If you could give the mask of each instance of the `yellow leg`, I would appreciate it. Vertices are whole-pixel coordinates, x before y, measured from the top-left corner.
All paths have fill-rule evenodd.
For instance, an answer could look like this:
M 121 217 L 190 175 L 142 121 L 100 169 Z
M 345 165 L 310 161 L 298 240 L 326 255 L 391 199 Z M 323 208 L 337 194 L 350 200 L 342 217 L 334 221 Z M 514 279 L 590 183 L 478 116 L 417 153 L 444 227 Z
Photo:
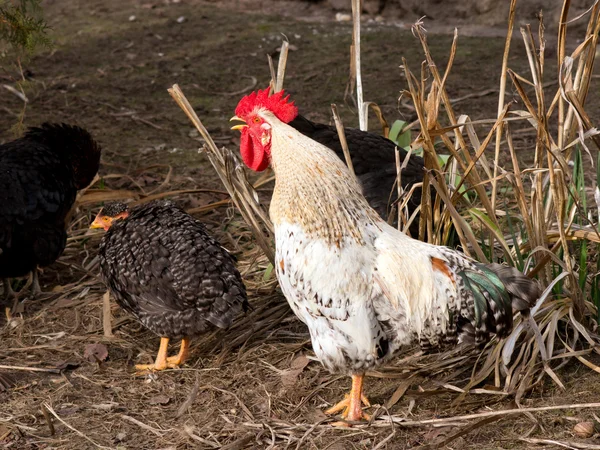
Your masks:
M 354 374 L 352 377 L 352 388 L 349 394 L 341 401 L 332 407 L 325 411 L 325 414 L 331 415 L 343 411 L 341 417 L 349 421 L 369 420 L 370 416 L 362 411 L 362 406 L 361 402 L 365 404 L 366 407 L 371 406 L 368 400 L 363 393 L 363 384 L 364 374 Z M 334 425 L 348 425 L 348 424 L 336 422 Z
M 177 367 L 185 362 L 189 356 L 190 338 L 184 337 L 181 341 L 180 351 L 177 356 L 167 358 L 167 363 L 169 367 Z
M 165 370 L 168 366 L 167 361 L 167 355 L 169 339 L 165 337 L 161 337 L 160 345 L 156 359 L 153 364 L 139 365 L 135 366 L 138 371 L 146 371 L 150 370 L 155 371 Z

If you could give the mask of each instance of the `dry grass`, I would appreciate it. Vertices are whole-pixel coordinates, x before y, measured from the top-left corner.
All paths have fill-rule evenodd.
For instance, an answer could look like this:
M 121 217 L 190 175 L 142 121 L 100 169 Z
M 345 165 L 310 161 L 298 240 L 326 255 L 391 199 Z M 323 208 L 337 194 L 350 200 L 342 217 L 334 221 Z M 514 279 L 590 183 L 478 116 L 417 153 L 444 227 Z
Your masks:
M 456 35 L 444 75 L 440 74 L 430 54 L 424 24 L 416 23 L 412 30 L 421 42 L 426 59 L 419 77 L 415 76 L 404 61 L 403 65 L 409 88 L 403 93 L 411 99 L 418 115 L 419 135 L 413 146 L 423 148 L 430 176 L 425 183 L 430 182 L 443 200 L 438 208 L 432 208 L 425 198 L 421 210 L 427 221 L 421 223 L 420 236 L 425 236 L 425 228 L 431 242 L 441 244 L 448 242 L 448 228 L 455 230 L 463 249 L 483 261 L 499 259 L 537 277 L 546 290 L 532 311 L 529 327 L 519 322 L 508 339 L 491 343 L 480 356 L 466 389 L 478 385 L 493 375 L 494 385 L 515 398 L 517 402 L 547 375 L 562 388 L 561 380 L 555 371 L 573 357 L 598 373 L 600 368 L 586 359 L 589 354 L 598 352 L 597 319 L 598 300 L 594 286 L 597 282 L 592 258 L 587 256 L 597 252 L 599 239 L 597 214 L 595 221 L 585 208 L 586 201 L 590 201 L 582 168 L 583 157 L 595 162 L 585 142 L 596 143 L 597 130 L 591 127 L 583 108 L 590 84 L 600 23 L 600 8 L 596 3 L 589 13 L 589 23 L 584 40 L 570 56 L 565 55 L 566 25 L 560 27 L 558 89 L 550 93 L 544 90 L 544 23 L 540 22 L 537 44 L 529 27 L 521 29 L 531 73 L 531 81 L 509 69 L 507 62 L 511 41 L 507 38 L 503 68 L 509 76 L 525 110 L 517 110 L 512 103 L 504 104 L 506 76 L 501 78 L 498 118 L 480 139 L 468 118 L 458 119 L 446 91 L 445 81 L 453 63 L 457 42 Z M 522 167 L 512 141 L 512 130 L 528 128 L 537 135 L 533 167 Z M 496 149 L 493 163 L 482 156 L 496 135 Z M 439 163 L 439 153 L 448 153 L 452 156 L 443 168 Z M 565 2 L 562 20 L 566 21 L 569 2 Z M 502 165 L 501 155 L 509 155 L 508 165 Z M 511 9 L 509 31 L 513 28 L 514 16 Z M 477 237 L 474 228 L 477 223 L 481 227 Z M 504 186 L 506 194 L 500 195 L 499 186 Z M 586 236 L 573 234 L 582 231 Z M 579 240 L 577 247 L 571 242 Z
M 440 195 L 432 206 L 423 197 L 421 234 L 437 244 L 449 244 L 454 231 L 463 249 L 483 260 L 500 257 L 538 277 L 546 288 L 557 278 L 553 272 L 558 266 L 563 274 L 533 311 L 539 335 L 526 324 L 519 324 L 509 339 L 491 342 L 484 351 L 458 349 L 438 355 L 424 355 L 415 348 L 386 367 L 368 374 L 369 391 L 375 403 L 372 424 L 348 430 L 331 429 L 321 410 L 348 388 L 343 377 L 329 375 L 312 358 L 308 333 L 292 314 L 277 288 L 269 257 L 272 247 L 269 220 L 260 203 L 268 175 L 250 185 L 234 152 L 218 149 L 206 134 L 207 152 L 227 191 L 212 190 L 175 178 L 169 166 L 155 166 L 132 172 L 123 169 L 106 176 L 80 196 L 72 218 L 67 249 L 54 276 L 53 291 L 42 301 L 25 299 L 26 321 L 17 313 L 0 331 L 0 360 L 4 367 L 0 384 L 0 443 L 7 448 L 229 448 L 373 448 L 440 447 L 488 448 L 497 435 L 492 424 L 522 438 L 522 449 L 533 443 L 597 449 L 596 445 L 562 434 L 549 441 L 550 419 L 567 422 L 589 418 L 586 408 L 597 409 L 583 385 L 569 399 L 561 398 L 562 386 L 574 393 L 570 375 L 598 371 L 595 304 L 590 303 L 593 253 L 599 238 L 591 223 L 576 224 L 584 200 L 568 189 L 575 177 L 568 163 L 580 135 L 593 136 L 583 107 L 590 84 L 598 27 L 598 5 L 588 15 L 592 18 L 586 37 L 570 61 L 559 43 L 562 75 L 556 92 L 547 93 L 543 62 L 527 29 L 523 31 L 533 75 L 530 80 L 507 69 L 506 73 L 525 107 L 523 111 L 499 101 L 499 117 L 475 123 L 455 112 L 445 87 L 457 44 L 452 47 L 446 71 L 441 75 L 428 50 L 422 24 L 414 27 L 427 59 L 418 77 L 404 64 L 409 97 L 419 119 L 411 128 L 419 133 L 412 147 L 423 148 L 431 176 L 426 179 Z M 119 198 L 140 202 L 166 197 L 174 198 L 211 225 L 216 235 L 237 257 L 250 295 L 252 310 L 227 331 L 206 335 L 193 342 L 194 360 L 184 368 L 142 378 L 133 377 L 132 364 L 152 360 L 158 340 L 113 306 L 112 338 L 103 338 L 102 305 L 103 285 L 98 281 L 96 251 L 100 236 L 87 228 L 101 201 Z M 510 137 L 523 131 L 536 134 L 535 166 L 521 168 Z M 83 355 L 89 344 L 104 344 L 108 350 L 108 360 L 88 359 Z M 580 241 L 589 243 L 590 266 L 582 284 L 580 255 Z M 495 142 L 499 151 L 486 160 L 484 150 Z M 442 167 L 437 154 L 448 153 L 454 158 Z M 153 189 L 145 189 L 142 177 L 154 176 Z M 241 218 L 229 207 L 232 203 L 241 211 Z M 520 231 L 506 233 L 510 226 Z M 462 179 L 467 191 L 458 187 Z

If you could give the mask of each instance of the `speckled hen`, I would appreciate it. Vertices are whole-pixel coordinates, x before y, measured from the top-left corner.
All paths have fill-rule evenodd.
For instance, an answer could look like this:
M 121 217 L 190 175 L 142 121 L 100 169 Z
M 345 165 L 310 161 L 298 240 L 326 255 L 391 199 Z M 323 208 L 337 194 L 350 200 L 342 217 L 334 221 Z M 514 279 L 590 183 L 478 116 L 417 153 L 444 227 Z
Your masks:
M 405 345 L 417 342 L 426 347 L 439 347 L 469 341 L 484 343 L 493 335 L 506 336 L 512 328 L 514 310 L 526 314 L 540 294 L 539 285 L 515 269 L 494 264 L 481 264 L 452 249 L 428 244 L 411 238 L 388 224 L 370 207 L 357 182 L 337 156 L 330 149 L 300 133 L 287 124 L 298 113 L 282 92 L 270 96 L 267 89 L 244 97 L 238 104 L 235 117 L 244 123 L 233 127 L 242 131 L 240 152 L 243 160 L 254 171 L 264 170 L 270 163 L 275 174 L 275 185 L 269 213 L 275 229 L 275 269 L 282 291 L 296 315 L 308 326 L 314 351 L 327 370 L 352 375 L 352 388 L 349 396 L 326 412 L 332 414 L 343 411 L 342 417 L 354 422 L 368 416 L 362 412 L 361 401 L 367 403 L 362 391 L 365 372 L 390 359 Z
M 190 338 L 213 329 L 229 327 L 236 316 L 248 306 L 244 284 L 231 255 L 214 239 L 209 235 L 201 223 L 169 201 L 154 201 L 130 209 L 124 203 L 112 203 L 105 205 L 92 223 L 91 228 L 103 228 L 106 232 L 100 244 L 99 255 L 102 278 L 121 307 L 130 313 L 146 327 L 162 338 L 155 364 L 135 366 L 139 370 L 160 370 L 181 365 L 188 358 Z M 174 357 L 167 357 L 169 339 L 182 338 L 179 354 Z
M 78 191 L 91 183 L 99 168 L 101 149 L 86 130 L 73 125 L 44 123 L 40 128 L 30 128 L 22 138 L 0 145 L 0 279 L 4 278 L 5 294 L 14 296 L 8 278 L 23 276 L 33 271 L 33 294 L 40 292 L 37 275 L 37 267 L 50 265 L 63 253 L 67 237 L 65 220 L 74 203 Z

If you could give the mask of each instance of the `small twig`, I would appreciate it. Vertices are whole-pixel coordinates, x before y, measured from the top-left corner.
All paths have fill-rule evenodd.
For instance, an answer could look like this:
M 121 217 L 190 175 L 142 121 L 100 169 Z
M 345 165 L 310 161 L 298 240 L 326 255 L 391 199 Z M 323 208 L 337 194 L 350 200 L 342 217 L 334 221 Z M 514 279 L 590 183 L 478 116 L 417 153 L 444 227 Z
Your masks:
M 158 130 L 162 130 L 163 129 L 162 127 L 151 122 L 136 115 L 132 115 L 131 118 L 132 120 L 140 122 L 149 126 L 153 128 Z
M 250 433 L 245 436 L 229 444 L 225 445 L 221 447 L 220 446 L 221 450 L 240 450 L 246 447 L 247 444 L 251 442 L 255 438 L 255 434 L 254 433 Z
M 196 382 L 186 400 L 182 404 L 177 411 L 175 417 L 178 418 L 182 416 L 188 409 L 193 403 L 198 393 L 200 385 L 198 376 L 196 373 Z
M 41 409 L 41 410 L 49 428 L 50 434 L 52 437 L 55 433 L 55 429 L 51 418 L 48 410 L 44 404 L 42 404 Z
M 222 393 L 230 395 L 236 400 L 242 409 L 245 413 L 251 420 L 255 420 L 254 416 L 246 406 L 237 395 L 230 391 L 216 387 L 211 385 L 206 385 L 208 386 L 203 386 L 203 388 L 208 388 L 213 389 Z
M 352 0 L 353 32 L 353 58 L 356 82 L 357 102 L 359 117 L 359 128 L 365 132 L 367 128 L 365 109 L 363 107 L 363 95 L 361 71 L 360 48 L 360 28 L 361 6 L 361 0 Z
M 476 429 L 481 427 L 489 423 L 494 422 L 501 419 L 501 417 L 488 417 L 472 424 L 461 428 L 456 432 L 452 434 L 441 442 L 434 442 L 425 448 L 440 448 L 448 446 L 452 442 L 460 437 L 465 435 Z
M 571 442 L 559 441 L 548 439 L 524 438 L 520 438 L 521 441 L 533 444 L 548 444 L 570 449 L 581 449 L 600 450 L 600 445 L 575 442 Z
M 9 85 L 3 83 L 3 87 L 7 90 L 12 93 L 20 99 L 25 103 L 28 103 L 28 99 L 25 94 L 19 91 L 13 87 Z
M 56 412 L 50 407 L 48 403 L 44 403 L 43 405 L 47 410 L 50 413 L 60 422 L 68 428 L 74 432 L 81 437 L 82 437 L 95 446 L 99 448 L 104 449 L 111 450 L 111 447 L 107 447 L 99 444 L 94 441 L 81 432 L 70 425 L 58 416 Z
M 389 435 L 380 442 L 374 447 L 373 446 L 373 450 L 378 450 L 385 447 L 390 440 L 394 438 L 397 432 L 397 430 L 393 430 Z
M 130 416 L 121 413 L 121 417 L 126 420 L 137 425 L 143 429 L 149 431 L 157 436 L 162 437 L 163 435 L 164 430 L 159 430 L 148 425 Z
M 257 78 L 252 76 L 243 76 L 251 79 L 251 83 L 247 86 L 237 91 L 231 92 L 218 92 L 215 94 L 232 97 L 236 97 L 242 95 L 243 95 L 249 91 L 253 90 L 257 86 L 258 82 Z
M 4 110 L 6 112 L 11 115 L 15 117 L 19 117 L 19 114 L 16 113 L 10 109 L 4 106 L 0 106 L 0 109 Z
M 274 91 L 276 83 L 276 78 L 277 78 L 274 66 L 273 60 L 271 56 L 272 55 L 267 55 L 268 63 L 270 71 L 271 78 L 270 83 L 270 88 Z
M 103 296 L 103 326 L 104 336 L 108 338 L 114 337 L 114 334 L 112 332 L 112 324 L 111 309 L 110 296 L 110 292 L 108 289 Z
M 195 434 L 194 433 L 194 427 L 193 427 L 189 425 L 184 425 L 183 431 L 184 431 L 186 435 L 195 441 L 196 441 L 205 445 L 207 445 L 211 448 L 223 448 L 221 445 L 217 444 L 201 437 Z
M 13 422 L 14 416 L 11 416 L 7 418 L 0 418 L 0 423 L 4 423 L 10 426 L 13 426 L 20 430 L 23 430 L 35 433 L 38 433 L 39 431 L 38 429 L 28 426 L 25 425 L 18 422 Z
M 346 163 L 350 171 L 354 178 L 356 177 L 348 146 L 342 121 L 337 110 L 336 104 L 331 104 L 331 107 L 338 136 L 340 140 Z
M 329 421 L 332 419 L 328 418 L 325 418 L 320 421 L 315 423 L 307 429 L 307 431 L 303 434 L 302 438 L 298 441 L 296 448 L 296 450 L 299 450 L 301 447 L 306 438 L 316 429 L 324 423 Z
M 28 367 L 18 366 L 0 365 L 0 369 L 25 371 L 51 373 L 60 374 L 60 370 L 59 369 L 49 368 L 44 368 Z
M 417 426 L 446 423 L 450 422 L 454 423 L 460 421 L 489 417 L 501 416 L 519 414 L 523 414 L 531 412 L 549 411 L 553 410 L 568 409 L 600 408 L 600 403 L 585 403 L 583 404 L 573 404 L 549 406 L 541 407 L 509 409 L 508 410 L 494 411 L 443 418 L 407 421 L 403 417 L 389 416 L 379 416 L 383 420 L 375 422 L 373 426 L 388 426 L 390 420 L 402 426 Z

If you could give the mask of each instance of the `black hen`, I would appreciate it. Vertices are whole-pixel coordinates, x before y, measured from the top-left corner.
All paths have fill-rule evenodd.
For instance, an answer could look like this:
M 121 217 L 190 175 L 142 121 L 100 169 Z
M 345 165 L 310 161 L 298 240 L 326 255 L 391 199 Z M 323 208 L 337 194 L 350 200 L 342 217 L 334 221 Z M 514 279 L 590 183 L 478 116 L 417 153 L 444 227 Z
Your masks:
M 122 308 L 132 314 L 146 327 L 161 337 L 161 344 L 155 364 L 136 366 L 138 370 L 159 370 L 180 365 L 187 357 L 190 338 L 210 330 L 229 327 L 236 316 L 248 307 L 245 287 L 231 255 L 214 239 L 209 235 L 202 224 L 169 201 L 154 201 L 128 210 L 124 203 L 110 203 L 100 211 L 90 228 L 103 228 L 107 231 L 101 242 L 99 253 L 102 278 Z M 172 358 L 167 358 L 168 341 L 173 338 L 182 338 L 180 354 Z
M 98 171 L 101 149 L 85 129 L 65 124 L 44 124 L 39 128 L 31 128 L 22 138 L 0 145 L 0 278 L 6 278 L 23 276 L 32 271 L 34 275 L 34 293 L 39 293 L 36 266 L 46 266 L 54 262 L 63 252 L 66 244 L 66 227 L 65 220 L 75 200 L 77 191 L 89 185 Z M 12 294 L 9 282 L 5 279 L 5 294 Z
M 397 201 L 398 197 L 395 182 L 397 177 L 395 152 L 396 144 L 390 140 L 380 135 L 351 128 L 345 128 L 345 134 L 355 173 L 362 186 L 364 195 L 372 208 L 376 210 L 384 220 L 388 219 L 389 210 L 388 205 Z M 341 160 L 345 162 L 342 147 L 335 127 L 313 122 L 299 115 L 288 124 L 304 135 L 332 149 Z M 404 191 L 409 192 L 413 184 L 422 182 L 424 174 L 424 160 L 420 157 L 412 155 L 406 167 L 402 172 L 401 181 Z M 414 192 L 407 204 L 410 215 L 421 204 L 421 190 L 419 186 Z M 411 224 L 410 231 L 412 236 L 418 236 L 418 219 Z M 399 148 L 401 162 L 406 158 L 407 153 L 404 149 Z

